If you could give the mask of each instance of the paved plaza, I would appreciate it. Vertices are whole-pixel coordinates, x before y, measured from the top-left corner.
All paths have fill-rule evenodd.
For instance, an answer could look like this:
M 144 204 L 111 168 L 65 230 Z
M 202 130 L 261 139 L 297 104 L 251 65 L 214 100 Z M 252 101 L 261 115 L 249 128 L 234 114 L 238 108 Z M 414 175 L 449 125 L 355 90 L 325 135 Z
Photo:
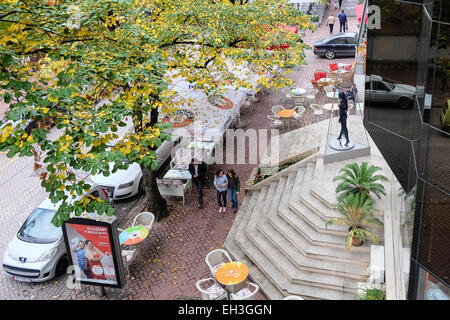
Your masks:
M 141 247 L 140 256 L 130 268 L 131 275 L 123 289 L 106 289 L 107 299 L 200 299 L 200 294 L 194 285 L 197 281 L 211 276 L 205 261 L 206 253 L 217 248 L 223 248 L 224 242 L 236 216 L 228 205 L 227 214 L 218 213 L 215 190 L 210 183 L 204 191 L 204 208 L 197 209 L 197 193 L 195 189 L 187 196 L 185 205 L 178 199 L 168 199 L 172 215 L 162 221 L 154 223 L 145 245 Z M 5 153 L 0 153 L 0 226 L 0 254 L 3 254 L 5 247 L 19 227 L 18 221 L 23 221 L 33 209 L 46 197 L 46 193 L 40 185 L 39 177 L 33 172 L 33 158 L 7 158 Z M 20 283 L 9 279 L 0 267 L 0 299 L 105 299 L 98 295 L 95 287 L 84 286 L 79 290 L 68 290 L 65 284 L 66 275 L 41 284 Z M 247 125 L 245 129 L 269 129 L 270 124 L 267 115 L 271 114 L 271 108 L 283 99 L 284 92 L 265 92 L 251 110 L 242 111 L 241 118 Z M 314 70 L 328 68 L 329 60 L 314 56 L 312 50 L 307 50 L 306 55 L 307 64 L 299 70 L 293 71 L 290 75 L 297 83 L 297 87 L 310 88 Z M 129 226 L 133 217 L 138 213 L 146 210 L 145 197 L 136 197 L 115 204 L 120 227 Z M 241 192 L 238 197 L 240 204 L 243 200 L 245 184 L 256 164 L 243 165 L 212 165 L 207 169 L 210 181 L 218 167 L 224 170 L 233 169 L 239 175 L 241 182 Z M 312 46 L 315 41 L 329 36 L 329 28 L 323 23 L 315 32 L 306 31 L 304 41 Z M 302 117 L 299 128 L 329 118 L 329 113 L 325 112 L 321 115 L 314 115 L 313 109 L 307 108 Z M 350 31 L 358 31 L 356 17 L 348 17 Z M 355 58 L 338 58 L 331 62 L 353 63 Z M 338 11 L 332 6 L 325 11 L 324 21 L 332 11 L 336 16 Z M 265 297 L 260 291 L 255 298 L 264 301 Z

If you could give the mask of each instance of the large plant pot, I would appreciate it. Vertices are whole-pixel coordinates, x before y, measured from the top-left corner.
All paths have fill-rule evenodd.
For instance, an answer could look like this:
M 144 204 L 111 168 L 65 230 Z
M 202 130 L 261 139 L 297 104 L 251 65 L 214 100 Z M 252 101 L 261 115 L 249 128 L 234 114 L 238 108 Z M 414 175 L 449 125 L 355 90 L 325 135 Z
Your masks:
M 362 245 L 363 243 L 360 238 L 359 236 L 355 235 L 354 234 L 352 241 L 352 246 L 353 246 L 357 247 Z M 349 231 L 349 233 L 352 229 L 350 226 Z M 358 228 L 361 229 L 363 228 Z
M 359 236 L 353 236 L 352 246 L 353 246 L 357 247 L 362 245 L 364 243 L 360 240 Z

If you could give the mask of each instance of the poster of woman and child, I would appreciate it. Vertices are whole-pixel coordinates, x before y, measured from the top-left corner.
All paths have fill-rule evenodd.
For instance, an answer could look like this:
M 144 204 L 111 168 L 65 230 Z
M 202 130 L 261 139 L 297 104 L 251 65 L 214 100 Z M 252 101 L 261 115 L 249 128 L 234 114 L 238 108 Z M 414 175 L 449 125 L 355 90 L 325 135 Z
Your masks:
M 105 226 L 101 226 L 84 224 L 66 223 L 65 228 L 73 265 L 80 269 L 75 271 L 76 280 L 81 281 L 114 286 L 118 284 L 111 243 L 112 239 L 110 239 L 109 228 Z

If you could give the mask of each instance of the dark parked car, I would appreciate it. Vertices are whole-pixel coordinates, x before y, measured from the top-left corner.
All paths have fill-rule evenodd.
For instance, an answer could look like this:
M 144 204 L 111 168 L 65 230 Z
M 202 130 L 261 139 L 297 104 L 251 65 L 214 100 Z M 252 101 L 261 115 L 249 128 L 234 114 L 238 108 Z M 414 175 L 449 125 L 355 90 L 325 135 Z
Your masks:
M 357 45 L 358 39 L 358 33 L 354 32 L 344 32 L 327 38 L 315 43 L 313 48 L 314 50 L 314 54 L 329 59 L 333 59 L 336 57 L 355 56 L 355 49 Z

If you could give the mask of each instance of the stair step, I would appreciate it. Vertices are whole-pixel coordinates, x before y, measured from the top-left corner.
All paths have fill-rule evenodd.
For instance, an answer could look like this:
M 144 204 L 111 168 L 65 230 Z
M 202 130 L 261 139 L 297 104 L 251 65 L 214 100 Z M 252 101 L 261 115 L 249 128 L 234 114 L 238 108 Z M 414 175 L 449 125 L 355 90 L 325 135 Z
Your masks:
M 370 258 L 369 250 L 364 252 L 352 250 L 347 250 L 343 247 L 335 248 L 337 247 L 332 247 L 313 245 L 306 239 L 295 229 L 285 221 L 279 217 L 274 217 L 271 221 L 261 226 L 260 231 L 268 236 L 278 233 L 290 243 L 294 247 L 304 255 L 311 258 L 332 261 L 342 262 L 359 265 L 366 266 L 369 264 Z
M 263 254 L 251 241 L 246 241 L 246 245 L 244 251 L 249 258 L 254 262 L 257 267 L 278 289 L 284 295 L 298 295 L 306 299 L 337 300 L 354 300 L 355 294 L 334 290 L 291 283 L 287 277 Z
M 337 273 L 332 270 L 326 270 L 318 266 L 313 262 L 318 262 L 324 265 L 323 261 L 316 261 L 310 258 L 306 258 L 293 249 L 287 241 L 281 237 L 275 237 L 266 238 L 264 234 L 260 233 L 254 233 L 246 235 L 253 243 L 291 282 L 304 285 L 309 285 L 328 289 L 341 291 L 342 290 L 356 294 L 358 282 L 367 280 L 368 275 L 359 276 L 351 274 L 348 278 L 341 273 Z
M 332 248 L 345 248 L 345 237 L 331 234 L 327 233 L 319 233 L 314 229 L 294 212 L 290 210 L 279 210 L 279 216 L 292 226 L 304 237 L 308 240 L 311 244 L 319 246 L 326 246 Z M 366 252 L 370 250 L 370 245 L 366 241 L 362 246 L 358 247 L 353 247 L 354 251 L 359 251 Z M 269 220 L 272 222 L 273 218 L 269 216 Z
M 254 244 L 268 255 L 274 256 L 276 261 L 280 262 L 280 268 L 287 268 L 287 263 L 280 257 L 282 256 L 292 263 L 294 269 L 300 272 L 315 273 L 318 278 L 320 274 L 337 286 L 343 286 L 343 278 L 361 281 L 365 281 L 369 275 L 367 271 L 368 265 L 361 265 L 349 263 L 348 261 L 343 262 L 337 261 L 331 261 L 323 259 L 316 259 L 310 256 L 306 256 L 282 236 L 275 230 L 269 230 L 270 225 L 268 225 L 265 233 L 257 234 L 254 233 L 246 235 L 256 241 Z M 266 238 L 266 231 L 270 235 Z M 357 288 L 355 282 L 353 288 Z M 270 246 L 266 243 L 270 241 Z M 295 278 L 292 274 L 290 278 Z
M 304 183 L 301 190 L 300 195 L 297 199 L 303 204 L 315 213 L 325 221 L 331 218 L 336 217 L 342 217 L 338 211 L 331 209 L 311 195 L 311 185 L 314 178 L 315 164 L 311 163 L 307 165 L 307 169 L 305 174 Z

